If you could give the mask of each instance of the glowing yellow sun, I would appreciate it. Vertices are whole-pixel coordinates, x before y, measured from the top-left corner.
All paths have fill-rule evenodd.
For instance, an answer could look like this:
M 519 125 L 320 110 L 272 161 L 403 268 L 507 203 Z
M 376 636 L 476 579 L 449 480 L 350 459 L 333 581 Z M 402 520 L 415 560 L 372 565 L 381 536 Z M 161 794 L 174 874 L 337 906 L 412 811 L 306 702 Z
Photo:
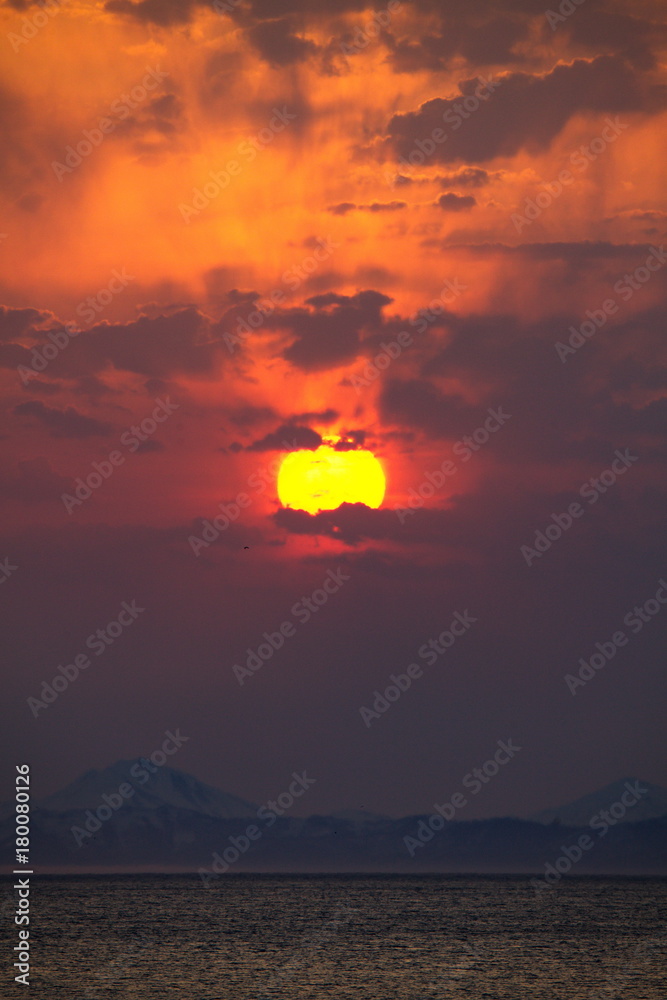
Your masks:
M 371 508 L 378 508 L 383 501 L 386 485 L 384 471 L 379 461 L 370 451 L 364 450 L 337 451 L 329 445 L 321 445 L 316 451 L 304 450 L 290 453 L 285 458 L 279 470 L 277 485 L 279 499 L 284 506 L 306 511 L 312 515 L 321 510 L 332 510 L 344 503 L 362 503 Z

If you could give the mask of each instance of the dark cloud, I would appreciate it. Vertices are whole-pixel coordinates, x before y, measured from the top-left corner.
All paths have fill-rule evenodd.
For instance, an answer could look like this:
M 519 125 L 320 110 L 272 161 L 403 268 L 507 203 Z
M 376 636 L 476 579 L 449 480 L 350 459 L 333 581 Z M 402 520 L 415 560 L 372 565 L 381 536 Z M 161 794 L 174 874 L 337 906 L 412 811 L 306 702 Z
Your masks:
M 149 439 L 142 442 L 135 448 L 135 454 L 160 452 L 164 450 L 164 445 L 156 439 Z
M 369 204 L 363 204 L 359 205 L 349 202 L 345 202 L 329 207 L 328 211 L 336 215 L 344 215 L 354 210 L 361 211 L 366 211 L 374 213 L 401 210 L 408 207 L 406 202 L 398 201 L 390 202 L 376 202 Z
M 515 245 L 496 243 L 464 244 L 449 243 L 449 249 L 456 249 L 467 252 L 474 256 L 484 257 L 497 255 L 538 260 L 571 262 L 577 264 L 604 260 L 623 259 L 635 262 L 634 266 L 652 251 L 652 243 L 628 243 L 618 244 L 607 241 L 593 241 L 583 240 L 579 242 L 522 243 Z
M 226 299 L 231 306 L 235 306 L 252 303 L 261 297 L 261 293 L 256 291 L 244 291 L 234 288 L 226 293 Z
M 457 479 L 443 491 L 439 505 L 437 497 L 420 506 L 407 501 L 373 510 L 360 503 L 345 503 L 333 511 L 321 511 L 314 515 L 291 508 L 281 508 L 273 514 L 273 522 L 289 534 L 330 538 L 356 549 L 362 557 L 368 552 L 367 542 L 381 543 L 376 550 L 374 571 L 383 577 L 397 555 L 397 547 L 409 553 L 413 572 L 427 580 L 430 567 L 440 572 L 448 566 L 453 579 L 469 578 L 474 588 L 481 586 L 478 572 L 472 567 L 480 559 L 492 575 L 503 581 L 503 591 L 512 592 L 512 603 L 516 600 L 516 588 L 524 589 L 518 578 L 526 568 L 519 550 L 532 535 L 533 526 L 548 523 L 553 510 L 567 510 L 567 504 L 579 496 L 575 489 L 581 480 L 563 478 L 563 486 L 535 488 L 523 474 L 513 470 L 510 476 L 497 476 L 480 485 L 474 493 L 456 492 Z M 584 565 L 598 565 L 613 552 L 619 558 L 629 558 L 632 545 L 638 545 L 646 552 L 650 551 L 652 530 L 660 521 L 658 493 L 664 499 L 664 492 L 648 488 L 624 499 L 617 493 L 615 499 L 606 498 L 606 509 L 589 507 L 590 515 L 576 524 L 578 555 Z M 636 522 L 633 502 L 638 504 L 651 527 Z M 568 588 L 567 557 L 564 563 L 555 573 L 563 575 L 562 586 Z M 398 552 L 398 566 L 407 569 L 405 557 Z M 530 588 L 530 575 L 526 574 L 525 585 Z M 413 484 L 419 487 L 424 473 Z
M 448 69 L 453 58 L 463 56 L 469 63 L 479 66 L 504 65 L 522 60 L 522 56 L 515 51 L 515 46 L 527 37 L 528 27 L 526 20 L 503 15 L 481 20 L 477 8 L 473 16 L 468 10 L 464 18 L 446 17 L 440 33 L 422 35 L 416 40 L 404 39 L 397 41 L 389 34 L 391 53 L 388 62 L 396 73 L 422 72 L 426 69 L 434 71 Z
M 316 24 L 346 12 L 369 10 L 366 0 L 323 0 L 314 6 L 306 0 L 249 0 L 248 4 L 235 0 L 140 0 L 136 3 L 129 0 L 109 0 L 105 6 L 108 11 L 132 17 L 138 20 L 165 26 L 179 25 L 192 20 L 197 8 L 212 9 L 221 16 L 229 16 L 242 23 L 247 22 L 253 25 L 287 19 L 290 23 L 297 20 L 302 24 L 311 23 Z M 485 36 L 495 34 L 504 36 L 497 44 L 505 44 L 511 28 L 498 22 L 509 20 L 503 15 L 494 20 L 493 5 L 484 2 L 476 5 L 476 12 L 470 27 L 470 38 L 467 44 L 481 50 L 490 43 Z M 428 13 L 438 12 L 442 16 L 455 16 L 462 26 L 466 15 L 470 14 L 469 8 L 450 6 L 443 10 L 429 0 L 414 5 Z M 26 9 L 32 4 L 23 0 L 8 0 L 8 4 L 18 10 Z M 531 9 L 531 0 L 523 0 L 516 4 L 517 11 Z M 474 31 L 481 32 L 483 37 L 475 44 Z M 486 24 L 479 17 L 488 14 Z
M 108 436 L 113 429 L 111 424 L 87 416 L 80 413 L 73 407 L 68 407 L 64 410 L 49 407 L 40 401 L 34 400 L 16 405 L 13 412 L 18 416 L 32 417 L 49 429 L 53 437 L 62 438 L 84 438 L 94 436 Z
M 130 140 L 132 148 L 138 155 L 157 153 L 174 148 L 178 145 L 179 135 L 184 126 L 184 109 L 181 100 L 173 93 L 166 93 L 155 98 L 120 122 L 114 131 L 114 136 Z
M 229 353 L 222 342 L 212 337 L 209 322 L 195 307 L 189 306 L 169 315 L 144 316 L 124 324 L 100 324 L 71 339 L 68 345 L 50 364 L 50 371 L 57 377 L 75 377 L 102 372 L 109 367 L 157 379 L 169 378 L 179 374 L 202 378 L 213 376 Z M 27 353 L 14 363 L 31 364 L 31 355 Z M 48 330 L 41 334 L 45 339 Z
M 157 119 L 162 121 L 175 119 L 181 116 L 183 112 L 183 105 L 179 98 L 173 93 L 167 93 L 150 101 L 149 109 Z
M 387 378 L 383 384 L 379 402 L 380 416 L 387 423 L 416 428 L 426 431 L 429 436 L 435 437 L 456 438 L 471 430 L 476 426 L 475 421 L 479 422 L 480 408 L 464 401 L 463 397 L 443 393 L 431 382 L 421 379 L 404 380 Z
M 472 196 L 462 196 L 452 192 L 448 192 L 440 196 L 437 201 L 437 205 L 444 210 L 457 212 L 458 211 L 468 210 L 474 207 L 477 203 L 476 199 Z
M 482 168 L 468 167 L 446 175 L 440 176 L 437 179 L 439 184 L 443 187 L 448 188 L 452 186 L 467 187 L 479 187 L 488 184 L 491 180 L 495 180 L 499 175 L 498 173 L 491 174 Z
M 492 65 L 515 61 L 519 58 L 514 49 L 516 45 L 527 37 L 528 29 L 526 21 L 504 16 L 497 16 L 480 25 L 475 25 L 472 21 L 460 29 L 460 33 L 453 31 L 458 51 L 471 63 L 479 65 Z
M 388 30 L 382 31 L 382 40 L 389 50 L 389 62 L 396 73 L 446 70 L 462 58 L 474 66 L 508 66 L 525 61 L 521 46 L 530 37 L 531 17 L 535 17 L 548 43 L 554 35 L 546 20 L 544 6 L 537 0 L 517 0 L 510 15 L 500 4 L 484 0 L 473 7 L 423 0 L 413 5 L 421 13 L 439 19 L 440 27 L 430 33 L 397 38 Z M 276 67 L 292 66 L 318 53 L 318 46 L 302 34 L 311 26 L 315 27 L 347 11 L 367 11 L 365 0 L 346 0 L 341 4 L 328 0 L 313 7 L 304 0 L 253 0 L 248 4 L 224 0 L 109 0 L 104 10 L 145 23 L 168 27 L 176 27 L 192 22 L 198 9 L 215 11 L 222 17 L 232 17 L 240 26 L 263 59 Z M 559 32 L 570 36 L 571 44 L 587 51 L 621 53 L 638 65 L 649 67 L 655 60 L 650 51 L 650 41 L 660 41 L 664 31 L 659 8 L 643 17 L 605 10 L 592 0 L 557 26 Z M 354 43 L 355 33 L 344 30 L 342 23 L 324 51 L 323 71 L 338 74 L 342 69 L 334 62 L 343 41 Z M 11 0 L 17 11 L 31 6 L 23 0 Z M 362 30 L 366 20 L 360 17 L 358 28 Z M 240 58 L 240 53 L 231 53 L 229 59 Z
M 358 206 L 354 203 L 348 202 L 343 202 L 329 207 L 327 210 L 333 214 L 338 215 L 344 215 L 353 210 L 357 209 Z
M 345 503 L 333 511 L 322 511 L 315 515 L 311 515 L 306 512 L 289 508 L 280 508 L 272 517 L 277 526 L 285 529 L 291 534 L 320 535 L 334 537 L 349 544 L 356 544 L 363 539 L 372 539 L 387 538 L 397 534 L 399 523 L 396 513 L 388 509 L 373 510 L 362 504 L 351 504 Z
M 288 15 L 310 16 L 317 19 L 321 19 L 347 11 L 367 9 L 367 3 L 363 0 L 320 0 L 317 5 L 313 5 L 309 0 L 250 0 L 250 7 L 252 15 L 258 19 L 268 19 Z
M 0 305 L 0 341 L 16 341 L 27 331 L 35 325 L 46 321 L 52 315 L 46 311 L 30 308 L 16 309 Z
M 512 156 L 524 149 L 534 152 L 547 148 L 573 115 L 583 112 L 600 113 L 655 111 L 667 106 L 667 95 L 657 89 L 651 89 L 637 72 L 622 58 L 615 56 L 601 56 L 590 61 L 578 60 L 569 65 L 560 64 L 544 76 L 521 73 L 509 73 L 492 79 L 498 86 L 487 100 L 477 98 L 490 94 L 488 89 L 475 93 L 480 85 L 478 78 L 459 82 L 460 96 L 453 98 L 436 98 L 423 104 L 418 111 L 397 114 L 389 121 L 387 132 L 397 156 L 416 159 L 444 163 L 460 161 L 475 163 L 485 162 L 500 156 Z M 433 147 L 428 156 L 420 152 L 417 143 L 426 141 Z M 436 129 L 447 137 L 437 144 L 430 138 Z M 469 99 L 469 111 L 464 107 L 463 100 Z
M 628 392 L 639 387 L 652 389 L 667 389 L 667 363 L 657 361 L 650 365 L 635 357 L 624 357 L 621 361 L 610 362 L 609 375 L 609 386 L 611 390 Z
M 280 508 L 273 516 L 274 524 L 292 534 L 330 537 L 354 548 L 367 541 L 384 542 L 402 546 L 455 546 L 475 551 L 494 540 L 493 530 L 488 526 L 482 527 L 477 520 L 481 511 L 477 497 L 465 496 L 454 496 L 448 508 L 437 506 L 436 502 L 413 509 L 399 517 L 397 510 L 386 506 L 374 510 L 361 503 L 344 503 L 335 510 L 319 512 L 313 515 L 303 511 L 290 508 Z M 495 502 L 502 520 L 512 521 L 516 530 L 517 524 L 526 522 L 531 516 L 526 512 L 537 504 L 534 497 L 526 497 L 520 505 L 515 500 L 513 509 L 505 490 L 496 486 Z M 422 562 L 420 554 L 413 548 L 413 558 Z M 403 513 L 408 509 L 398 504 Z
M 196 9 L 199 4 L 199 0 L 140 0 L 136 3 L 131 0 L 108 0 L 104 7 L 106 11 L 130 17 L 142 22 L 151 23 L 164 27 L 168 27 L 185 24 L 192 20 Z
M 395 211 L 403 209 L 407 207 L 407 202 L 393 201 L 386 203 L 381 203 L 375 202 L 368 205 L 359 206 L 360 210 L 365 210 L 373 213 L 378 212 L 391 211 Z
M 0 368 L 16 369 L 21 365 L 30 366 L 32 359 L 31 352 L 26 348 L 20 345 L 12 343 L 0 344 Z
M 368 433 L 362 429 L 354 430 L 344 431 L 340 439 L 334 444 L 334 450 L 339 451 L 345 451 L 356 450 L 363 447 Z
M 284 358 L 296 367 L 306 371 L 315 371 L 342 365 L 350 361 L 359 353 L 362 332 L 375 330 L 382 324 L 381 309 L 393 300 L 377 291 L 367 290 L 351 296 L 328 293 L 311 297 L 305 302 L 311 309 L 299 308 L 283 311 L 267 318 L 265 328 L 290 330 L 296 338 L 282 353 Z
M 437 184 L 448 189 L 452 187 L 481 187 L 502 176 L 502 172 L 496 171 L 491 173 L 479 167 L 465 167 L 447 174 L 434 177 L 423 176 L 419 177 L 408 176 L 398 173 L 393 180 L 394 186 L 402 186 L 432 184 Z
M 248 32 L 249 39 L 261 56 L 271 65 L 275 67 L 281 67 L 304 61 L 316 53 L 318 49 L 317 45 L 310 40 L 302 38 L 294 33 L 295 22 L 291 17 L 282 17 L 275 20 L 265 21 L 255 25 Z
M 304 449 L 314 450 L 320 446 L 322 442 L 321 436 L 310 428 L 302 425 L 286 423 L 281 426 L 261 439 L 254 442 L 245 449 L 248 451 L 255 452 L 274 451 L 294 451 Z
M 663 401 L 654 398 L 666 360 L 661 334 L 664 312 L 660 304 L 623 319 L 610 319 L 591 344 L 586 344 L 573 362 L 563 365 L 555 346 L 569 339 L 571 327 L 581 325 L 581 317 L 566 313 L 527 324 L 514 315 L 448 315 L 443 319 L 448 331 L 446 344 L 437 346 L 426 338 L 412 349 L 413 357 L 419 355 L 420 377 L 384 377 L 377 404 L 384 426 L 416 431 L 433 441 L 456 442 L 483 425 L 490 409 L 510 415 L 501 429 L 492 435 L 481 461 L 501 462 L 516 465 L 549 462 L 566 465 L 576 461 L 590 465 L 592 474 L 605 468 L 620 445 L 631 445 L 647 467 L 665 453 L 660 427 L 667 414 Z M 619 373 L 628 365 L 632 402 L 609 392 L 608 385 L 628 386 Z M 466 397 L 442 389 L 437 383 L 441 378 L 466 386 Z
M 652 43 L 658 48 L 664 45 L 667 35 L 667 26 L 664 21 L 664 8 L 662 21 L 658 20 L 658 11 L 655 19 L 651 20 L 620 11 L 611 11 L 599 8 L 590 8 L 585 4 L 577 13 L 577 17 L 568 18 L 564 21 L 554 21 L 555 30 L 562 30 L 568 34 L 572 45 L 597 53 L 604 51 L 623 54 L 628 60 L 643 68 L 650 68 L 656 63 L 652 50 Z M 553 29 L 545 23 L 544 31 L 545 37 L 553 36 Z

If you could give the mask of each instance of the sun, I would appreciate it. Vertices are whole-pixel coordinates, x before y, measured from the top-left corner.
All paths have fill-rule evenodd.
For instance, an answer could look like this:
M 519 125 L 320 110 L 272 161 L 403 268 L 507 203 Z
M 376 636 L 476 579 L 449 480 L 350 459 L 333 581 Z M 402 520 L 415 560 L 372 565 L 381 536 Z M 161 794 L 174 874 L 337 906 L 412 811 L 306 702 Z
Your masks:
M 368 450 L 337 451 L 329 445 L 322 445 L 314 451 L 304 450 L 290 453 L 285 458 L 279 470 L 277 482 L 278 495 L 283 506 L 305 511 L 313 515 L 322 510 L 334 510 L 343 503 L 362 503 L 371 508 L 379 508 L 385 495 L 386 481 L 382 466 L 378 459 Z

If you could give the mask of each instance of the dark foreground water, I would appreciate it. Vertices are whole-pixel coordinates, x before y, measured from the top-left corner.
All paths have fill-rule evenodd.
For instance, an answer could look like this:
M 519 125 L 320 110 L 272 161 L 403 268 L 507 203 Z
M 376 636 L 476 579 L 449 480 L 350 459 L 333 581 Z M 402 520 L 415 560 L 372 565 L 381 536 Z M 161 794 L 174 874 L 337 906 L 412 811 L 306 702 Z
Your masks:
M 28 992 L 12 982 L 10 948 L 17 942 L 5 938 L 10 919 L 3 908 L 4 996 L 136 1000 L 319 1000 L 324 997 L 351 1000 L 484 1000 L 664 1000 L 667 996 L 667 881 L 651 879 L 572 879 L 537 897 L 526 877 L 245 876 L 221 878 L 206 890 L 196 877 L 164 876 L 49 878 L 33 881 L 31 897 L 32 984 Z M 11 894 L 10 882 L 2 890 Z

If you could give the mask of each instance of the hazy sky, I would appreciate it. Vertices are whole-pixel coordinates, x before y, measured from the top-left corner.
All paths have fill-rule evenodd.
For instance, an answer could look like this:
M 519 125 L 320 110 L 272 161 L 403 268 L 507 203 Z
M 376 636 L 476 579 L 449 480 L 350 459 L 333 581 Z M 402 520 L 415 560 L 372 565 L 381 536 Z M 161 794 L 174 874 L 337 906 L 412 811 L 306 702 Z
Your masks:
M 46 795 L 91 768 L 154 751 L 175 726 L 190 738 L 170 762 L 225 790 L 259 802 L 282 791 L 296 768 L 317 778 L 302 812 L 363 807 L 396 815 L 432 809 L 509 738 L 523 748 L 461 816 L 530 813 L 630 774 L 664 784 L 664 645 L 667 599 L 664 529 L 665 327 L 667 216 L 664 194 L 667 16 L 659 2 L 557 4 L 413 0 L 371 8 L 360 2 L 125 0 L 15 3 L 1 7 L 4 54 L 0 71 L 3 200 L 0 212 L 0 360 L 4 391 L 0 597 L 8 646 L 1 712 L 8 763 L 31 761 L 35 792 Z M 388 488 L 381 509 L 352 506 L 315 516 L 279 507 L 274 475 L 285 450 L 344 439 L 379 456 Z M 377 719 L 362 711 L 414 662 L 423 673 Z M 284 643 L 242 685 L 233 671 L 287 621 Z M 28 702 L 58 675 L 61 692 L 44 708 Z M 449 650 L 427 646 L 458 620 Z

